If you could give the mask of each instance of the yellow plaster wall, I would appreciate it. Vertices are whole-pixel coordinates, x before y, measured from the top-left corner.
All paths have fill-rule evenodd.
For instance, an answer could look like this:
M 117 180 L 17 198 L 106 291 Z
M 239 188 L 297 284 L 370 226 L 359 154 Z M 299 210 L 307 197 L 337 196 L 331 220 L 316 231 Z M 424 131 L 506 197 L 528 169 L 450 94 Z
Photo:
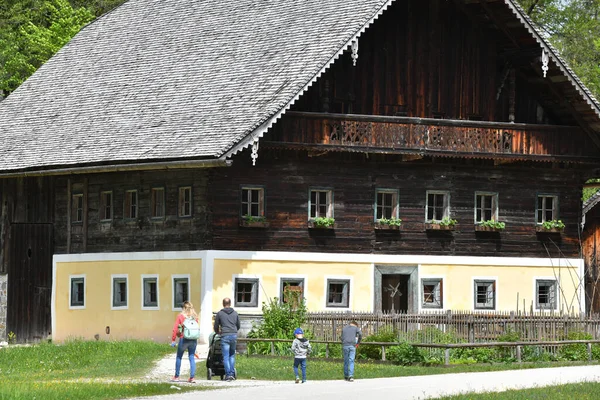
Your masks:
M 201 259 L 180 260 L 69 262 L 56 263 L 55 290 L 55 331 L 52 338 L 59 342 L 69 338 L 93 339 L 97 333 L 102 340 L 111 339 L 148 339 L 160 342 L 169 342 L 174 321 L 180 310 L 173 311 L 172 302 L 172 275 L 190 275 L 190 299 L 200 314 L 201 278 Z M 111 310 L 111 287 L 113 274 L 128 274 L 128 310 Z M 142 310 L 142 275 L 157 274 L 159 290 L 159 310 Z M 69 288 L 71 275 L 85 275 L 85 309 L 69 309 Z M 106 326 L 110 327 L 110 335 L 105 333 Z
M 465 310 L 473 310 L 473 277 L 482 278 L 488 277 L 496 280 L 496 311 L 517 310 L 517 292 L 519 300 L 519 309 L 523 310 L 523 301 L 525 301 L 525 307 L 529 311 L 532 303 L 535 299 L 535 279 L 556 277 L 562 287 L 559 296 L 559 309 L 564 307 L 570 309 L 572 305 L 578 312 L 579 306 L 577 301 L 578 267 L 545 267 L 485 266 L 437 265 L 421 265 L 420 274 L 421 278 L 430 276 L 443 277 L 444 309 Z
M 253 313 L 260 312 L 261 303 L 275 297 L 279 297 L 279 277 L 295 277 L 302 276 L 306 279 L 304 291 L 308 311 L 320 311 L 326 309 L 325 289 L 327 277 L 332 278 L 351 276 L 351 292 L 349 308 L 353 310 L 364 310 L 368 311 L 373 309 L 373 270 L 370 263 L 344 263 L 322 262 L 239 260 L 216 259 L 214 268 L 212 297 L 214 312 L 218 311 L 221 307 L 223 297 L 231 297 L 233 306 L 233 275 L 240 275 L 251 277 L 260 277 L 259 300 L 259 309 L 235 308 L 240 313 Z M 327 310 L 335 310 L 334 307 Z

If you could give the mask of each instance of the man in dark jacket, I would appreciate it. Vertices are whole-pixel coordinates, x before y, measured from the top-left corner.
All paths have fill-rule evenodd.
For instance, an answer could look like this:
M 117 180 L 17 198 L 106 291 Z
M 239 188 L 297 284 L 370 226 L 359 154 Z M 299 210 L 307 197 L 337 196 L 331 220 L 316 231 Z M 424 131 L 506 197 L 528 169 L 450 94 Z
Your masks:
M 237 333 L 240 328 L 240 322 L 238 313 L 231 307 L 231 300 L 228 298 L 223 298 L 223 308 L 216 314 L 214 326 L 214 331 L 221 335 L 221 347 L 225 372 L 225 380 L 230 381 L 235 380 L 235 355 L 237 340 Z

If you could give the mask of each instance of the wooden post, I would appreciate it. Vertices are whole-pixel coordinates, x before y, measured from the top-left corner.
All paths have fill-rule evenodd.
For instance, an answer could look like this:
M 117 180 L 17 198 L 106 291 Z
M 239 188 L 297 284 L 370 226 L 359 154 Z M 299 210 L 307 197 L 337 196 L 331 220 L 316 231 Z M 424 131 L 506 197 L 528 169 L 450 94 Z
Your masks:
M 450 348 L 446 348 L 445 351 L 445 365 L 448 366 L 450 365 Z
M 522 347 L 521 345 L 517 345 L 516 348 L 516 357 L 518 362 L 521 363 L 522 361 Z
M 271 351 L 271 355 L 275 355 L 274 342 L 275 341 L 271 341 L 270 343 Z
M 329 358 L 329 343 L 326 343 L 326 358 Z
M 67 220 L 67 254 L 71 254 L 71 247 L 72 225 L 72 220 L 71 222 L 72 214 L 72 191 L 71 178 L 68 178 L 67 183 L 67 216 L 66 214 Z
M 380 346 L 382 347 L 382 361 L 386 361 L 386 352 L 385 345 Z
M 588 361 L 592 361 L 592 345 L 589 341 L 587 344 L 588 360 Z

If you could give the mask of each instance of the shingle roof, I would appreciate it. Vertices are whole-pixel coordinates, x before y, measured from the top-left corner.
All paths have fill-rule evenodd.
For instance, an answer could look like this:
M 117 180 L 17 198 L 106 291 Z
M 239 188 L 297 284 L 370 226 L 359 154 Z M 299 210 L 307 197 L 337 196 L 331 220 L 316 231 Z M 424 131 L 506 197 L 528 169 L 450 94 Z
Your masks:
M 225 158 L 252 142 L 252 136 L 260 136 L 349 45 L 394 0 L 238 0 L 231 2 L 216 0 L 130 0 L 121 6 L 87 26 L 19 88 L 0 104 L 0 172 L 144 161 Z M 598 104 L 568 68 L 565 72 L 584 97 L 591 98 L 591 107 L 598 111 Z M 556 52 L 541 38 L 540 44 L 549 48 L 556 60 L 562 62 Z M 504 0 L 518 14 L 523 11 L 510 0 Z M 532 26 L 531 21 L 521 15 L 523 24 Z M 533 26 L 531 34 L 538 35 Z

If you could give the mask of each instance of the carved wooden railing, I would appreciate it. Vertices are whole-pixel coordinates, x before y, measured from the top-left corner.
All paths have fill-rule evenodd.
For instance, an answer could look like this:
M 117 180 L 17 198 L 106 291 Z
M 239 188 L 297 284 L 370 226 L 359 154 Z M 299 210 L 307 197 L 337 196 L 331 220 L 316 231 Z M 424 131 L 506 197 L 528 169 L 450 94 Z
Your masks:
M 372 148 L 383 148 L 391 150 L 411 150 L 467 153 L 507 154 L 545 156 L 582 156 L 597 157 L 596 147 L 579 127 L 575 127 L 454 120 L 444 120 L 420 118 L 288 112 L 276 126 L 276 136 L 278 141 L 295 143 Z

